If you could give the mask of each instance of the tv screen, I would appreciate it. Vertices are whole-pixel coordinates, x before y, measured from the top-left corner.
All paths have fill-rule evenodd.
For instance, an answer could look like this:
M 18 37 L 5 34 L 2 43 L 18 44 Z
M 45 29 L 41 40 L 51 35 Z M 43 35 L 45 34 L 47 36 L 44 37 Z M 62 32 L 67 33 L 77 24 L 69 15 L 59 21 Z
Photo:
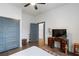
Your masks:
M 53 29 L 52 32 L 52 36 L 55 37 L 67 37 L 67 34 L 66 29 Z

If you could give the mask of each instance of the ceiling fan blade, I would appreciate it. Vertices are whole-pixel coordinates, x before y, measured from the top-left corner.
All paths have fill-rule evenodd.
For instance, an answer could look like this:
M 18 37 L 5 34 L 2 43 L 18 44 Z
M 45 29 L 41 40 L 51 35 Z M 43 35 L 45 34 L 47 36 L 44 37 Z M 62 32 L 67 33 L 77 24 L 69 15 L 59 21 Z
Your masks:
M 45 3 L 36 3 L 39 4 L 47 4 Z
M 30 5 L 30 3 L 28 3 L 23 6 L 26 7 Z
M 34 6 L 35 10 L 39 9 L 38 8 L 37 5 Z

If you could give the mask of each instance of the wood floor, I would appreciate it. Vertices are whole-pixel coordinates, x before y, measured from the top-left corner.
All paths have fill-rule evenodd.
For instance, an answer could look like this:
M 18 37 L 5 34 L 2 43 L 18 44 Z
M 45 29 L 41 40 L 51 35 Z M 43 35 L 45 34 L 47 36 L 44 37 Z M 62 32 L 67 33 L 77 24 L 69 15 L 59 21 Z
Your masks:
M 28 45 L 21 47 L 23 48 L 19 47 L 21 48 L 16 48 L 11 50 L 0 53 L 0 56 L 7 56 L 12 54 L 23 50 L 28 48 L 32 46 L 36 46 L 43 49 L 44 50 L 51 54 L 57 55 L 57 54 L 61 56 L 67 56 L 67 55 L 61 52 L 57 49 L 55 48 L 53 49 L 44 44 L 40 44 L 42 43 L 42 41 L 40 42 L 31 42 L 27 44 Z M 71 54 L 70 53 L 70 55 L 71 55 Z

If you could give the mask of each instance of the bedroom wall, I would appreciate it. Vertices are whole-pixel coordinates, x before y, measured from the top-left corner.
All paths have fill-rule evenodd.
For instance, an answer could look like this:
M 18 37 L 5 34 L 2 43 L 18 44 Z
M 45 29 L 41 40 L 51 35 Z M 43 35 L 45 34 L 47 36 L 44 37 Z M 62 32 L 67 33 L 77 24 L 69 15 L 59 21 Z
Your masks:
M 45 33 L 46 41 L 47 44 L 47 39 L 49 35 L 48 30 L 48 28 L 54 29 L 58 29 L 56 28 L 61 29 L 62 28 L 63 29 L 67 29 L 67 38 L 69 41 L 69 51 L 73 51 L 72 47 L 73 48 L 72 44 L 73 46 L 73 43 L 78 42 L 79 44 L 79 26 L 78 28 L 79 24 L 79 4 L 66 4 L 68 5 L 64 5 L 58 8 L 53 9 L 50 11 L 43 14 L 41 14 L 36 17 L 36 21 L 39 22 L 45 21 L 46 25 L 46 30 L 45 28 L 46 32 L 45 30 L 46 35 Z
M 35 23 L 35 17 L 26 13 L 27 12 L 22 11 L 22 27 L 21 31 L 22 29 L 21 39 L 26 38 L 27 38 L 27 43 L 29 40 L 30 28 L 30 23 Z
M 13 18 L 19 20 L 21 19 L 21 9 L 12 5 L 8 3 L 0 3 L 0 16 L 8 17 Z

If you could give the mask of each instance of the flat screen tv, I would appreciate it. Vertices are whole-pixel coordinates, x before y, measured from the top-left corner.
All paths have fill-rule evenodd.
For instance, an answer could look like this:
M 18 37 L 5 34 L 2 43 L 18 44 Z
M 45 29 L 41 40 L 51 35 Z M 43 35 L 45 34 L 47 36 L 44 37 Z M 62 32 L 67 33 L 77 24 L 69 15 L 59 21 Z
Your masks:
M 55 37 L 65 37 L 66 38 L 67 37 L 67 33 L 66 29 L 52 29 L 52 36 Z

